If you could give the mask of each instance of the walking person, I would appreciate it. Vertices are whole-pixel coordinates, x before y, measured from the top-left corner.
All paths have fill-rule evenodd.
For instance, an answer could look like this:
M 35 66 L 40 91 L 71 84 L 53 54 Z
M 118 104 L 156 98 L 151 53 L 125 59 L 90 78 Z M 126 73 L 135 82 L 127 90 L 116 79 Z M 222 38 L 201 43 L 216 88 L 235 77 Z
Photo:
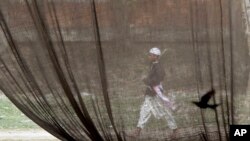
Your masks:
M 140 116 L 135 131 L 128 135 L 128 136 L 133 137 L 137 137 L 139 136 L 141 131 L 152 115 L 156 118 L 158 119 L 163 118 L 167 121 L 168 125 L 168 126 L 173 132 L 171 137 L 172 139 L 175 135 L 177 130 L 177 126 L 174 118 L 170 110 L 174 110 L 175 108 L 172 102 L 167 97 L 163 95 L 163 91 L 162 82 L 164 80 L 165 72 L 160 63 L 159 60 L 161 53 L 160 49 L 156 47 L 154 47 L 150 49 L 148 58 L 151 64 L 150 67 L 149 73 L 147 77 L 143 79 L 144 84 L 146 85 L 145 98 L 140 110 Z

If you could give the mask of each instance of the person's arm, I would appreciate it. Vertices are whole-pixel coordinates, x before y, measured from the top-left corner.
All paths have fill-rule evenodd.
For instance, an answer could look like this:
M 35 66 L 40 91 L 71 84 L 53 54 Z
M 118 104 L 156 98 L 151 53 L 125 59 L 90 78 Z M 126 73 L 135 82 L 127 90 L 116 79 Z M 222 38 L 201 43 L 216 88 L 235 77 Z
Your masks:
M 154 88 L 153 89 L 158 97 L 160 97 L 160 98 L 165 104 L 165 105 L 173 110 L 175 110 L 176 107 L 174 106 L 174 102 L 170 100 L 167 96 L 164 95 L 161 89 L 162 89 L 161 86 L 162 88 L 161 84 L 157 86 L 152 87 Z

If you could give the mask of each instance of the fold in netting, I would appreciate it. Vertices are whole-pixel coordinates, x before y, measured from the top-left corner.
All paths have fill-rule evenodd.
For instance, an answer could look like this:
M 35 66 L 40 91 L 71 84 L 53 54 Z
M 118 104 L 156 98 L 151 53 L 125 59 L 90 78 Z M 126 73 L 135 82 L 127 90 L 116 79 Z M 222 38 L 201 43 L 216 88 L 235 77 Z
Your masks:
M 249 85 L 249 49 L 245 32 L 245 20 L 242 14 L 245 1 L 219 0 L 136 0 L 132 1 L 120 0 L 46 0 L 42 1 L 34 0 L 2 0 L 0 6 L 0 89 L 11 101 L 22 112 L 37 124 L 60 140 L 75 140 L 80 141 L 91 140 L 95 141 L 132 140 L 162 140 L 197 141 L 204 140 L 213 141 L 217 140 L 221 141 L 229 140 L 229 124 L 249 124 Z M 150 66 L 148 59 L 149 50 L 154 47 L 158 47 L 163 53 L 159 60 L 166 73 L 160 89 L 161 93 L 160 98 L 164 100 L 166 108 L 173 107 L 169 109 L 170 114 L 177 127 L 177 135 L 173 137 L 172 130 L 164 118 L 151 118 L 147 116 L 140 135 L 135 138 L 128 135 L 136 131 L 137 122 L 142 120 L 140 114 L 141 107 L 144 107 L 144 113 L 150 105 L 143 105 L 145 98 L 155 99 L 145 94 L 146 86 L 143 82 L 144 75 L 148 75 Z M 216 94 L 208 103 L 221 103 L 215 110 L 198 108 L 191 103 L 200 99 L 202 95 L 211 89 L 215 89 Z M 166 106 L 166 102 L 172 106 Z

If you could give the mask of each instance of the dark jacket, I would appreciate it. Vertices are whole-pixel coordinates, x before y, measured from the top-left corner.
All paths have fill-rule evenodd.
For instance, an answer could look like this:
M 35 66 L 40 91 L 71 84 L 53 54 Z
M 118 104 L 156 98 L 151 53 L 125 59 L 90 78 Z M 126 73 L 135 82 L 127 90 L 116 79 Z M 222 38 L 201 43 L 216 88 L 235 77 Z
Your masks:
M 153 87 L 158 85 L 163 81 L 165 76 L 165 72 L 162 66 L 159 62 L 153 62 L 150 67 L 150 70 L 148 76 L 143 80 L 144 82 L 147 86 L 145 93 L 146 95 L 155 96 L 156 94 L 153 89 Z

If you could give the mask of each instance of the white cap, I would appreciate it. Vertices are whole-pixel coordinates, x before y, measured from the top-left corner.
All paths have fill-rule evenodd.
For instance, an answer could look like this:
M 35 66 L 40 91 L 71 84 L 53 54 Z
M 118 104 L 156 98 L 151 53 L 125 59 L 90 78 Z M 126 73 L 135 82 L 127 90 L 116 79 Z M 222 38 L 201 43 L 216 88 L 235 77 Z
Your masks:
M 159 48 L 155 47 L 154 47 L 150 49 L 149 53 L 160 56 L 161 54 L 161 52 Z

